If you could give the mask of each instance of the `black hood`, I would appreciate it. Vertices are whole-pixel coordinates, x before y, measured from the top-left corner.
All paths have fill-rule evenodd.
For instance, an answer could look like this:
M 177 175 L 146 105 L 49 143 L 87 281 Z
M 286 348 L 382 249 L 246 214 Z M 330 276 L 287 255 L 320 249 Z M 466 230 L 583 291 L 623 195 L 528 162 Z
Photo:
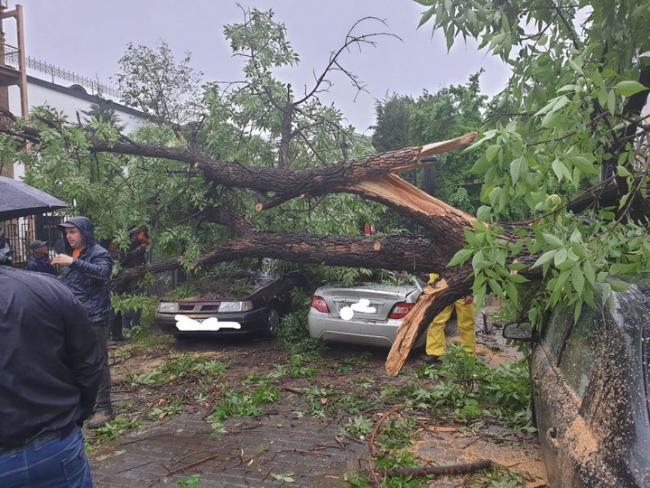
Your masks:
M 95 245 L 95 241 L 93 225 L 89 219 L 85 217 L 75 217 L 65 221 L 66 224 L 72 224 L 77 227 L 80 231 L 84 239 L 86 249 L 89 250 Z M 72 250 L 65 238 L 65 231 L 63 228 L 62 230 L 65 246 L 66 254 L 71 254 Z

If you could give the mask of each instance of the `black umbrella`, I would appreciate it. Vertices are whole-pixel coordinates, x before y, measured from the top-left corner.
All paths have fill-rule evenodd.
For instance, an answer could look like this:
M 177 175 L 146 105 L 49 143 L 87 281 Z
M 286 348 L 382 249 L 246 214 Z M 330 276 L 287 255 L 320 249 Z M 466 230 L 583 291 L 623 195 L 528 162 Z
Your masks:
M 7 220 L 18 217 L 37 214 L 51 211 L 57 209 L 68 207 L 68 204 L 42 191 L 32 187 L 22 182 L 6 177 L 0 176 L 0 220 Z

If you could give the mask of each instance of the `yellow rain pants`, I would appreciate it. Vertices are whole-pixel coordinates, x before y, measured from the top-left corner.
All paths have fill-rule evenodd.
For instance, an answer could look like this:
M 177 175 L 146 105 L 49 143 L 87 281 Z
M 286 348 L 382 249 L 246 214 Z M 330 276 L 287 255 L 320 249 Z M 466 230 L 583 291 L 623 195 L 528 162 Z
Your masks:
M 426 354 L 441 357 L 444 353 L 446 344 L 445 339 L 445 325 L 451 316 L 454 306 L 456 311 L 458 327 L 460 334 L 461 344 L 467 353 L 471 355 L 475 354 L 476 345 L 474 320 L 475 312 L 473 303 L 466 304 L 464 299 L 459 299 L 453 304 L 448 306 L 438 315 L 432 321 L 427 333 L 426 344 Z

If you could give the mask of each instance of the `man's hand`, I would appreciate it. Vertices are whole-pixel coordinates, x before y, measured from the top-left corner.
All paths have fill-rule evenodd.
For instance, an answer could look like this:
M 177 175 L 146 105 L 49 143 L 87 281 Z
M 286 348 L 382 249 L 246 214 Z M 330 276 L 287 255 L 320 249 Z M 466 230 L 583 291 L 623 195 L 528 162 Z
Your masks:
M 466 304 L 467 305 L 472 303 L 473 302 L 473 298 L 472 295 L 468 295 L 464 297 L 464 304 Z
M 67 266 L 72 264 L 74 260 L 74 258 L 68 255 L 64 254 L 58 254 L 51 260 L 51 264 L 56 265 L 65 265 Z

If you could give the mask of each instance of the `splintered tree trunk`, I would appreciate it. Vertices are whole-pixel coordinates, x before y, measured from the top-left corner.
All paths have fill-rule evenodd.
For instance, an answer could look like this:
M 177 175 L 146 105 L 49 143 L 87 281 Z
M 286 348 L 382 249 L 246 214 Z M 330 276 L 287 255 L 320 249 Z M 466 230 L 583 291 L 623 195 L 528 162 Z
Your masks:
M 464 232 L 472 228 L 475 218 L 439 200 L 423 191 L 394 174 L 387 174 L 355 183 L 346 187 L 346 191 L 358 194 L 364 198 L 380 202 L 417 222 L 426 229 L 427 235 L 435 244 L 438 252 L 445 253 L 449 258 L 465 245 Z
M 398 374 L 405 362 L 417 339 L 428 326 L 436 315 L 440 313 L 444 308 L 463 296 L 470 294 L 472 285 L 471 279 L 472 271 L 466 268 L 448 273 L 447 277 L 439 279 L 432 287 L 427 287 L 413 308 L 405 318 L 399 329 L 386 361 L 385 368 L 387 373 L 394 376 Z

